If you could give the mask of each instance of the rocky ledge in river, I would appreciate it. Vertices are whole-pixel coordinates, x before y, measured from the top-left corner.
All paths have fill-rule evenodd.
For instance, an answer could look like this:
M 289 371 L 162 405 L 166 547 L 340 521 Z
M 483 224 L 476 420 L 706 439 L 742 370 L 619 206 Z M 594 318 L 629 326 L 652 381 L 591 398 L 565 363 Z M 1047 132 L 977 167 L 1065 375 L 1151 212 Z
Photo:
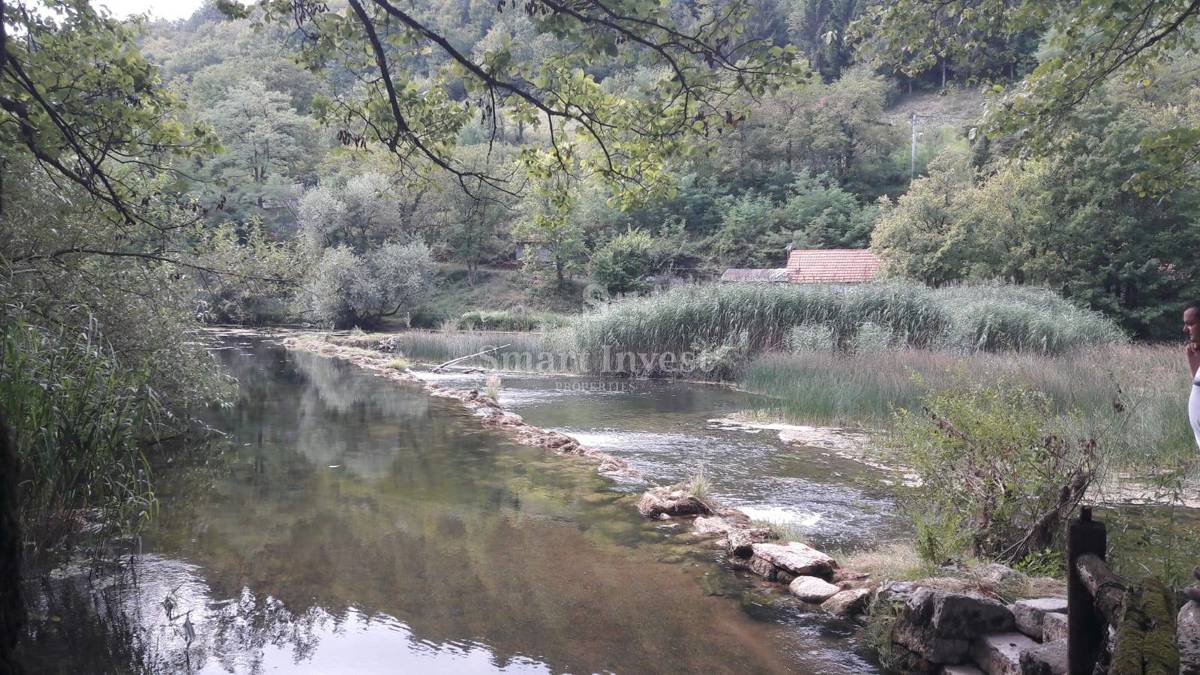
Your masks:
M 769 528 L 754 527 L 746 514 L 736 509 L 721 506 L 710 499 L 693 494 L 687 483 L 652 488 L 644 493 L 638 504 L 639 513 L 644 517 L 653 519 L 692 518 L 694 535 L 711 539 L 725 551 L 725 559 L 731 567 L 748 571 L 766 580 L 787 585 L 791 594 L 804 602 L 817 605 L 833 614 L 844 616 L 855 616 L 864 613 L 872 591 L 867 575 L 840 571 L 837 562 L 830 556 L 801 542 L 781 542 Z
M 381 377 L 420 386 L 433 396 L 455 400 L 479 419 L 484 426 L 498 430 L 520 444 L 549 449 L 561 455 L 574 455 L 593 461 L 601 473 L 641 479 L 639 473 L 622 460 L 604 452 L 584 446 L 571 436 L 529 424 L 519 415 L 506 410 L 493 399 L 475 390 L 456 389 L 426 381 L 407 369 L 393 368 L 393 357 L 376 350 L 337 344 L 316 335 L 309 334 L 284 338 L 280 343 L 287 348 L 348 361 Z

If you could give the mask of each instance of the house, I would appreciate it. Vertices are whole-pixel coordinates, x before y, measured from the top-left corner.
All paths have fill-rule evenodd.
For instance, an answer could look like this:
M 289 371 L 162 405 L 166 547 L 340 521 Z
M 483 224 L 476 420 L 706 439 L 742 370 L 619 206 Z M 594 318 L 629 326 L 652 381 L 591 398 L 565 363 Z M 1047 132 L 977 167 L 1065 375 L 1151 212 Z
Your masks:
M 720 279 L 721 282 L 757 282 L 788 283 L 788 272 L 787 268 L 763 269 L 740 269 L 733 268 L 725 270 Z
M 879 276 L 880 259 L 867 249 L 791 249 L 789 253 L 786 269 L 727 269 L 719 281 L 726 282 L 757 283 L 828 284 L 850 284 L 872 282 Z

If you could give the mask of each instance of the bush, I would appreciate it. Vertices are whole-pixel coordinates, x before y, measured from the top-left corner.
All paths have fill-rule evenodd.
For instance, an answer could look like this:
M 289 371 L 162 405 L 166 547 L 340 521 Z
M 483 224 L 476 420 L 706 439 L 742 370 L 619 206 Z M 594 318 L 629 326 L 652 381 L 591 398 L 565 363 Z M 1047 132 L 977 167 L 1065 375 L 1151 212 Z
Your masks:
M 1060 433 L 1063 424 L 1046 395 L 1002 380 L 999 384 L 968 384 L 960 382 L 925 397 L 923 412 L 900 411 L 893 439 L 921 480 L 909 507 L 917 524 L 919 553 L 929 562 L 940 564 L 966 554 L 1013 563 L 1050 546 L 1086 491 L 1096 471 L 1096 440 L 1089 438 L 1071 441 Z
M 651 287 L 646 278 L 654 272 L 660 256 L 657 243 L 652 236 L 642 230 L 630 230 L 615 237 L 599 248 L 594 254 L 591 260 L 593 279 L 604 285 L 611 295 L 635 294 L 644 292 Z
M 147 467 L 139 447 L 139 435 L 148 429 L 152 417 L 163 412 L 149 387 L 147 371 L 121 363 L 96 335 L 71 336 L 53 333 L 23 324 L 12 324 L 5 330 L 0 348 L 0 410 L 10 427 L 21 471 L 19 499 L 22 530 L 33 543 L 35 552 L 55 547 L 87 523 L 97 523 L 109 533 L 136 529 L 149 517 L 155 504 Z
M 386 316 L 393 316 L 414 305 L 428 288 L 432 276 L 433 264 L 428 248 L 422 243 L 399 244 L 392 242 L 361 256 L 344 246 L 326 249 L 301 290 L 298 300 L 302 314 L 322 324 L 339 328 L 356 327 L 376 327 Z
M 456 328 L 460 330 L 530 331 L 558 328 L 566 324 L 566 320 L 563 316 L 547 312 L 533 312 L 522 309 L 497 311 L 475 310 L 463 314 L 457 322 Z

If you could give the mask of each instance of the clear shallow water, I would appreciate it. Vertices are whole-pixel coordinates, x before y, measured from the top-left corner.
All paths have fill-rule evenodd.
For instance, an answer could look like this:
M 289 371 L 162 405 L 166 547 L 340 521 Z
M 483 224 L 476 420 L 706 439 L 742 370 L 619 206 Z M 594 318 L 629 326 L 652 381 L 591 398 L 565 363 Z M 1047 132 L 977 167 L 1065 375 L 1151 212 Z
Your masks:
M 675 528 L 639 519 L 634 509 L 635 490 L 597 475 L 591 465 L 509 442 L 479 425 L 454 404 L 334 361 L 249 341 L 219 354 L 243 385 L 239 404 L 210 414 L 210 422 L 228 438 L 178 455 L 158 468 L 161 511 L 140 542 L 140 552 L 104 569 L 69 568 L 41 579 L 32 611 L 32 636 L 23 649 L 32 672 L 619 672 L 735 672 L 870 673 L 848 624 L 802 609 L 780 590 L 721 568 L 716 552 L 686 544 Z M 678 387 L 665 394 L 576 398 L 577 406 L 532 388 L 521 411 L 538 424 L 634 435 L 615 444 L 649 441 L 641 462 L 662 472 L 681 471 L 688 461 L 668 459 L 671 439 L 686 449 L 679 425 L 722 402 L 720 389 Z M 729 483 L 775 490 L 767 465 Z M 818 486 L 829 505 L 855 496 L 853 485 Z M 744 461 L 746 466 L 773 461 L 764 454 Z M 805 497 L 796 507 L 818 503 L 818 497 Z
M 499 401 L 531 423 L 569 433 L 585 444 L 620 456 L 652 480 L 665 483 L 683 480 L 702 466 L 714 496 L 747 512 L 751 517 L 789 524 L 805 533 L 814 545 L 835 549 L 850 549 L 874 546 L 881 541 L 905 536 L 910 526 L 897 513 L 894 500 L 881 478 L 897 478 L 818 448 L 801 448 L 781 443 L 775 432 L 706 429 L 707 420 L 748 408 L 751 395 L 722 387 L 669 381 L 607 380 L 548 375 L 503 377 Z M 472 374 L 422 375 L 450 386 L 483 388 L 484 376 Z

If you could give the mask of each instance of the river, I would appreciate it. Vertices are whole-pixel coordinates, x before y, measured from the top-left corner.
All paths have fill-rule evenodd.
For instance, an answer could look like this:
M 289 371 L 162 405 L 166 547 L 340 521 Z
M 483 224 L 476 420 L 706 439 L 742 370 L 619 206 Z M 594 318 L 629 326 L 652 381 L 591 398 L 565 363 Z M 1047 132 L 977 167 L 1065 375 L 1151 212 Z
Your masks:
M 381 379 L 343 362 L 285 350 L 266 341 L 238 338 L 219 351 L 222 362 L 241 383 L 237 405 L 207 412 L 208 422 L 226 435 L 157 466 L 160 510 L 131 553 L 103 569 L 74 565 L 46 577 L 31 610 L 35 630 L 25 648 L 32 672 L 492 672 L 738 672 L 873 673 L 852 624 L 804 609 L 785 593 L 721 566 L 718 551 L 695 544 L 673 524 L 643 521 L 632 507 L 643 486 L 598 475 L 586 462 L 513 443 L 481 426 L 454 401 L 429 397 L 422 389 Z M 717 497 L 765 518 L 782 519 L 804 528 L 818 546 L 858 547 L 904 530 L 884 489 L 865 468 L 830 454 L 785 446 L 762 434 L 705 429 L 706 419 L 739 409 L 739 392 L 693 384 L 588 381 L 570 378 L 524 377 L 505 380 L 500 399 L 535 424 L 559 429 L 624 458 L 654 480 L 672 481 L 703 465 Z

